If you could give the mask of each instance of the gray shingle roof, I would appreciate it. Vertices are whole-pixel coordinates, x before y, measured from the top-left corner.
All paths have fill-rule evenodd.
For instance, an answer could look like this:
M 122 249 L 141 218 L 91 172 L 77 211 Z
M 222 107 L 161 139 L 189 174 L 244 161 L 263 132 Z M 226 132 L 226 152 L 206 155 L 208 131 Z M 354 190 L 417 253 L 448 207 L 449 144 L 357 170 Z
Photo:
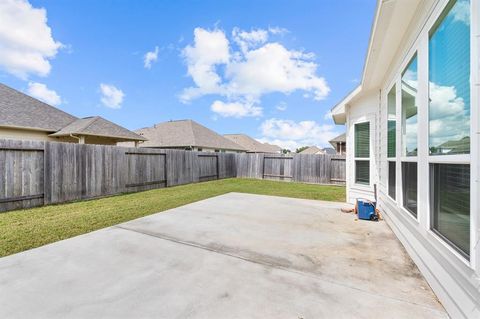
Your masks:
M 299 153 L 300 154 L 313 154 L 324 153 L 324 151 L 316 146 L 311 146 L 304 150 Z
M 265 143 L 261 143 L 247 135 L 243 134 L 225 134 L 224 137 L 240 145 L 248 151 L 246 152 L 259 153 L 275 153 L 281 150 L 281 148 L 277 146 Z
M 22 127 L 53 132 L 57 131 L 76 120 L 76 117 L 38 100 L 0 83 L 0 126 L 18 127 Z
M 143 141 L 147 139 L 129 130 L 98 116 L 94 117 L 88 117 L 76 120 L 63 128 L 59 131 L 49 135 L 52 136 L 69 136 L 70 134 L 79 135 L 99 136 L 113 138 L 118 140 L 137 141 Z
M 246 151 L 243 147 L 192 120 L 178 120 L 176 121 L 170 121 L 157 124 L 152 127 L 144 128 L 134 131 L 137 133 L 147 138 L 149 140 L 141 144 L 142 147 L 156 147 L 160 148 L 177 147 L 195 147 L 219 149 Z
M 265 145 L 270 149 L 271 149 L 272 152 L 281 152 L 282 150 L 282 148 L 280 146 L 272 144 L 266 143 L 263 144 Z
M 337 142 L 346 142 L 346 133 L 344 133 L 336 137 L 329 141 L 329 143 L 332 143 L 330 144 Z

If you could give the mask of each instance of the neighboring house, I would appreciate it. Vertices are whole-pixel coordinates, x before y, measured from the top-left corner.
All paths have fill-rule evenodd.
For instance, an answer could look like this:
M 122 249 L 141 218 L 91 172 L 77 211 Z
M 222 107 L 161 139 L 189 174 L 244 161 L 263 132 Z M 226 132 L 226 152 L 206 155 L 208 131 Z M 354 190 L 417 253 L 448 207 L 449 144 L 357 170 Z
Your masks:
M 266 143 L 262 143 L 254 139 L 247 135 L 243 134 L 225 134 L 224 137 L 241 146 L 246 149 L 247 153 L 281 153 L 282 149 L 278 146 Z
M 374 199 L 377 190 L 377 206 L 416 264 L 452 318 L 480 318 L 480 113 L 479 109 L 480 81 L 480 0 L 391 0 L 378 3 L 362 78 L 360 85 L 331 110 L 334 122 L 346 125 L 347 164 L 347 202 L 354 203 L 357 198 Z
M 332 155 L 336 155 L 338 154 L 336 150 L 330 147 L 326 148 L 323 149 L 323 150 L 325 154 Z
M 282 152 L 282 148 L 280 146 L 272 144 L 266 143 L 262 143 L 266 146 L 267 146 L 271 154 L 272 153 L 276 153 L 281 154 Z
M 115 145 L 117 142 L 128 141 L 136 142 L 145 140 L 146 139 L 126 129 L 100 117 L 91 117 L 80 119 L 56 108 L 0 83 L 0 139 L 30 140 L 53 141 L 78 143 L 93 144 Z
M 210 152 L 233 152 L 235 153 L 247 151 L 243 147 L 220 135 L 204 126 L 192 120 L 175 120 L 156 124 L 152 127 L 144 128 L 134 131 L 149 140 L 139 145 L 143 147 L 165 149 L 177 149 Z M 129 146 L 129 143 L 122 143 L 121 146 Z
M 305 149 L 298 153 L 301 154 L 325 154 L 325 151 L 322 149 L 316 146 L 311 146 Z
M 346 134 L 344 133 L 340 135 L 329 141 L 329 142 L 333 147 L 335 150 L 336 154 L 340 155 L 344 155 L 346 152 Z

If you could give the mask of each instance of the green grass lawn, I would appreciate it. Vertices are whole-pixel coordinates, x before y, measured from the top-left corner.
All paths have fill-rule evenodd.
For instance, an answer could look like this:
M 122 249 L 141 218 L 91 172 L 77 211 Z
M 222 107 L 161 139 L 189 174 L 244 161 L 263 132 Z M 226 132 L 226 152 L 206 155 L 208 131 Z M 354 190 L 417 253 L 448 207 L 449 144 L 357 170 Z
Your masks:
M 0 257 L 8 255 L 113 225 L 137 218 L 166 210 L 211 197 L 231 192 L 236 192 L 333 201 L 345 201 L 345 187 L 330 186 L 245 179 L 225 179 L 214 181 L 152 190 L 97 199 L 43 207 L 0 213 Z

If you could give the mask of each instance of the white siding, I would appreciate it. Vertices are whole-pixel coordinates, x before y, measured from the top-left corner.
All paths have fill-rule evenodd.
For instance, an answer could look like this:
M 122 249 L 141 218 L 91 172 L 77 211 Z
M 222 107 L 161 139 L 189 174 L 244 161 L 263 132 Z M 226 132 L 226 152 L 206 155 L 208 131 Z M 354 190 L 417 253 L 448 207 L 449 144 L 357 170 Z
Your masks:
M 378 180 L 376 155 L 378 151 L 377 146 L 378 144 L 376 134 L 379 130 L 375 129 L 377 125 L 379 96 L 378 92 L 373 92 L 365 96 L 348 107 L 347 114 L 347 129 L 346 136 L 347 144 L 347 165 L 346 169 L 347 191 L 347 202 L 354 203 L 357 198 L 364 198 L 374 200 L 374 185 L 378 184 Z M 355 155 L 354 148 L 354 125 L 357 123 L 366 122 L 370 122 L 370 186 L 355 184 L 355 168 L 354 159 Z
M 383 76 L 384 80 L 377 92 L 363 92 L 346 106 L 347 130 L 347 201 L 352 202 L 358 197 L 373 198 L 373 184 L 378 184 L 378 207 L 384 214 L 386 220 L 405 247 L 449 313 L 454 318 L 480 318 L 480 136 L 480 114 L 479 107 L 480 85 L 480 0 L 472 0 L 471 37 L 471 80 L 471 135 L 472 151 L 470 156 L 471 166 L 471 253 L 470 260 L 465 259 L 430 229 L 428 133 L 428 125 L 420 125 L 428 121 L 428 31 L 449 1 L 446 0 L 424 2 L 419 8 L 415 18 L 412 22 L 396 56 Z M 400 77 L 402 71 L 412 56 L 418 50 L 419 101 L 418 110 L 419 125 L 418 138 L 418 219 L 414 218 L 402 208 L 401 173 L 401 157 L 397 156 L 396 201 L 392 200 L 388 195 L 387 146 L 387 114 L 386 95 L 392 86 L 396 83 L 397 95 L 397 118 L 399 118 L 401 105 Z M 354 124 L 365 120 L 371 120 L 371 160 L 371 187 L 362 187 L 354 184 Z M 397 155 L 401 155 L 401 125 L 397 121 Z

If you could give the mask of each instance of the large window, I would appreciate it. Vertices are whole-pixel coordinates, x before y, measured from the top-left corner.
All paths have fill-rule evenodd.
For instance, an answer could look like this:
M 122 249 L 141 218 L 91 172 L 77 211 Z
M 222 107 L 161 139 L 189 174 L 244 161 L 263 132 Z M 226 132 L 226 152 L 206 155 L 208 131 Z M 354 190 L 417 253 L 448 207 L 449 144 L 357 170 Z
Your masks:
M 395 200 L 396 196 L 396 162 L 394 161 L 389 161 L 388 164 L 388 193 L 391 198 Z
M 470 0 L 458 0 L 449 2 L 446 8 L 430 31 L 429 36 L 429 135 L 430 191 L 431 229 L 468 259 L 470 253 L 470 160 L 468 156 L 461 156 L 470 152 Z M 443 159 L 443 163 L 439 162 L 439 155 Z
M 401 106 L 402 140 L 402 164 L 401 168 L 402 174 L 402 183 L 403 207 L 415 217 L 417 217 L 417 187 L 418 179 L 416 157 L 418 153 L 418 143 L 417 139 L 418 131 L 418 104 L 417 93 L 418 85 L 417 62 L 417 54 L 415 54 L 408 64 L 402 74 L 401 81 Z
M 469 17 L 470 1 L 466 0 L 452 1 L 432 29 L 430 33 L 429 48 L 429 147 L 431 155 L 466 154 L 470 153 L 470 21 Z
M 418 113 L 417 100 L 418 79 L 417 70 L 417 56 L 415 55 L 410 62 L 405 70 L 402 74 L 401 83 L 402 94 L 401 98 L 402 104 L 402 156 L 417 156 Z
M 417 164 L 416 162 L 402 162 L 402 181 L 403 201 L 403 205 L 405 209 L 410 212 L 413 216 L 417 216 Z
M 396 198 L 396 86 L 394 85 L 389 92 L 387 96 L 387 151 L 388 173 L 388 193 L 391 198 L 394 199 Z
M 387 116 L 388 116 L 387 123 L 387 158 L 394 158 L 396 155 L 396 88 L 394 85 L 387 96 L 387 107 L 388 111 Z
M 431 164 L 431 199 L 432 229 L 437 233 L 443 237 L 463 254 L 469 256 L 470 238 L 470 165 L 448 164 Z
M 369 159 L 370 155 L 370 122 L 365 122 L 356 124 L 355 123 L 354 130 L 354 134 L 355 148 L 354 152 L 355 158 L 355 183 L 369 185 L 370 183 L 370 163 Z

